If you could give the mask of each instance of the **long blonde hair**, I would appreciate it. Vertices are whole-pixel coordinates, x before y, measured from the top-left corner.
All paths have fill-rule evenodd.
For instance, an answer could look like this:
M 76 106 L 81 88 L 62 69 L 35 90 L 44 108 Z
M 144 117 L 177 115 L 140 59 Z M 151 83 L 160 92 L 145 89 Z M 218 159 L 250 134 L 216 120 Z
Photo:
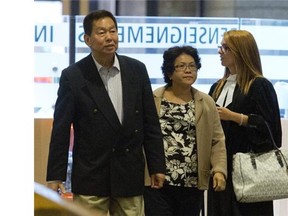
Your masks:
M 252 34 L 245 30 L 232 30 L 225 32 L 223 37 L 226 43 L 229 50 L 233 55 L 235 59 L 235 65 L 237 76 L 237 83 L 241 91 L 244 95 L 248 94 L 250 87 L 255 78 L 263 76 L 260 55 L 257 44 Z M 224 77 L 219 81 L 213 94 L 213 98 L 216 99 L 219 95 L 227 77 L 229 76 L 230 72 L 228 67 L 225 67 Z

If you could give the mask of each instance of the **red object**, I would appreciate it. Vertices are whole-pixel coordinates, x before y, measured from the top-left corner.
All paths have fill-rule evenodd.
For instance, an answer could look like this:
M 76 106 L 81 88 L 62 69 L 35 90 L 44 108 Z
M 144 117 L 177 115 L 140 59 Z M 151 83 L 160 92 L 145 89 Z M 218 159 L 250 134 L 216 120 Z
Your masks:
M 70 201 L 73 201 L 73 193 L 69 192 L 65 192 L 67 193 L 62 193 L 61 196 L 63 198 Z

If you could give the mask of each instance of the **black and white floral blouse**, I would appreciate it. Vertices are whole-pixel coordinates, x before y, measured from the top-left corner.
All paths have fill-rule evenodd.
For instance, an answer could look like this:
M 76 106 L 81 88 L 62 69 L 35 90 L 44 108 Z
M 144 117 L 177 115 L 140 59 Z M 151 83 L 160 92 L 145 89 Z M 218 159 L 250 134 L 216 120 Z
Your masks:
M 197 187 L 197 155 L 196 138 L 195 115 L 195 104 L 194 99 L 185 104 L 177 104 L 170 102 L 168 102 L 164 97 L 161 102 L 160 121 L 163 137 L 164 146 L 166 161 L 166 181 L 165 183 L 173 186 L 192 187 Z

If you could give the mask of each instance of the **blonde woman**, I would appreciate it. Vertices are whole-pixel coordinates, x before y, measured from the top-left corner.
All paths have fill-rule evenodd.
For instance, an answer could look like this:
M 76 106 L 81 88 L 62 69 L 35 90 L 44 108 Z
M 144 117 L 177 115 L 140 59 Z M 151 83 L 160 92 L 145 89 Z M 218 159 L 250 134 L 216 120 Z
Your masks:
M 209 94 L 213 97 L 218 107 L 218 111 L 226 138 L 228 176 L 226 190 L 217 194 L 211 189 L 208 193 L 208 216 L 269 216 L 273 215 L 273 202 L 263 202 L 246 204 L 237 202 L 234 194 L 231 176 L 232 168 L 232 158 L 235 153 L 240 152 L 246 152 L 252 150 L 258 152 L 264 151 L 274 148 L 269 138 L 269 134 L 265 125 L 264 120 L 268 122 L 272 131 L 276 143 L 280 148 L 282 134 L 280 116 L 278 102 L 276 93 L 271 82 L 263 76 L 259 51 L 255 40 L 252 34 L 245 30 L 233 30 L 225 32 L 218 50 L 221 63 L 225 68 L 225 72 L 223 77 L 211 87 Z

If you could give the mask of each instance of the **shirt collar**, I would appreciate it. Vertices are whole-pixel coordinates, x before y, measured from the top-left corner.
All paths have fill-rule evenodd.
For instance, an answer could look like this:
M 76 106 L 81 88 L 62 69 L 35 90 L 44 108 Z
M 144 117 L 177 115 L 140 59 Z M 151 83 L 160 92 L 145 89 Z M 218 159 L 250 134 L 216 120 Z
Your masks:
M 115 55 L 113 64 L 111 68 L 116 68 L 119 72 L 120 70 L 120 66 L 119 61 L 117 55 Z M 94 55 L 91 55 L 94 61 L 94 63 L 95 63 L 98 70 L 98 71 L 102 70 L 100 69 L 104 67 L 99 63 L 97 61 L 93 56 Z
M 233 81 L 231 82 L 236 81 L 237 75 L 238 74 L 230 74 L 228 78 L 225 80 L 229 81 Z

